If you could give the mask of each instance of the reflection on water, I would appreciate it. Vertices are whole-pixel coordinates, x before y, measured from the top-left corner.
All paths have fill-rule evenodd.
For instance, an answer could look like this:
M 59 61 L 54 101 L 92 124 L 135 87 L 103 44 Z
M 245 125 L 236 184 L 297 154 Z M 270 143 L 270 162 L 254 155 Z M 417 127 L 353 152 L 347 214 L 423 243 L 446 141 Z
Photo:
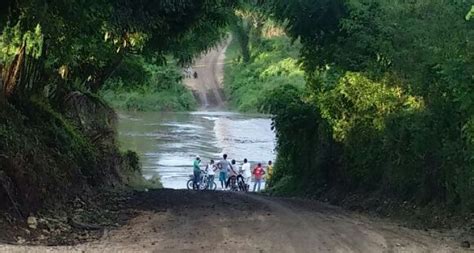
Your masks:
M 206 112 L 183 113 L 133 112 L 120 112 L 119 135 L 121 144 L 124 149 L 130 149 L 138 152 L 141 157 L 144 176 L 150 178 L 156 175 L 160 176 L 164 187 L 171 188 L 185 188 L 188 175 L 192 173 L 192 161 L 196 155 L 200 155 L 206 165 L 209 159 L 219 159 L 223 153 L 227 153 L 231 159 L 236 159 L 240 164 L 245 157 L 253 164 L 257 162 L 265 163 L 269 160 L 274 160 L 275 135 L 271 128 L 270 118 L 259 115 L 249 115 L 227 112 Z

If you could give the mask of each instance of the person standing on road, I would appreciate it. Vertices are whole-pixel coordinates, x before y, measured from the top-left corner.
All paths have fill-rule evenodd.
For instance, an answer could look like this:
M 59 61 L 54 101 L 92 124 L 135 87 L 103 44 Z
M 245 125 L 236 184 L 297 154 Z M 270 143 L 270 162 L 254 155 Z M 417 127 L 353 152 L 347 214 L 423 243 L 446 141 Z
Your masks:
M 227 159 L 227 154 L 223 154 L 223 159 L 218 162 L 218 167 L 220 168 L 219 179 L 221 186 L 222 189 L 225 189 L 228 172 L 233 167 Z
M 208 184 L 207 189 L 211 189 L 214 183 L 215 171 L 217 169 L 214 163 L 214 160 L 211 159 L 209 164 L 207 165 L 206 170 L 206 171 L 208 175 Z
M 266 186 L 269 187 L 270 185 L 271 180 L 273 173 L 273 167 L 271 159 L 269 162 L 268 160 L 268 163 L 266 171 L 266 176 L 265 180 L 266 182 Z
M 198 186 L 200 180 L 201 170 L 200 166 L 201 160 L 199 156 L 196 156 L 196 158 L 193 163 L 193 189 L 199 189 Z
M 263 176 L 265 173 L 264 169 L 262 167 L 261 163 L 257 163 L 259 164 L 254 168 L 253 172 L 254 178 L 255 176 L 255 181 L 253 189 L 254 193 L 255 192 L 258 185 L 257 193 L 258 192 L 259 192 L 261 188 L 261 184 Z
M 248 161 L 245 157 L 244 162 L 241 168 L 242 172 L 242 176 L 244 177 L 244 181 L 246 185 L 246 187 L 250 188 L 250 183 L 252 174 L 250 162 L 249 164 Z
M 236 164 L 236 160 L 233 159 L 231 162 L 231 173 L 229 173 L 233 176 L 237 176 L 238 175 L 240 170 L 239 171 L 239 167 L 237 163 Z

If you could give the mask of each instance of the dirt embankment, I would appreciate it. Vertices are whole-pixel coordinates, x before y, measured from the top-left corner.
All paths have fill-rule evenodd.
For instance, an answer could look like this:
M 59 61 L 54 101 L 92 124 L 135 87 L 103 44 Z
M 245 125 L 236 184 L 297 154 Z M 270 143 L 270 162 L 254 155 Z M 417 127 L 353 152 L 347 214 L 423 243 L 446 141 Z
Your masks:
M 182 252 L 397 252 L 463 252 L 459 242 L 448 235 L 432 231 L 421 231 L 408 229 L 385 221 L 359 215 L 314 201 L 296 199 L 274 198 L 250 194 L 239 194 L 228 192 L 205 192 L 166 190 L 153 191 L 133 194 L 124 202 L 120 216 L 128 215 L 130 219 L 125 225 L 113 230 L 104 230 L 99 240 L 74 246 L 60 246 L 56 247 L 0 245 L 0 251 L 5 252 Z

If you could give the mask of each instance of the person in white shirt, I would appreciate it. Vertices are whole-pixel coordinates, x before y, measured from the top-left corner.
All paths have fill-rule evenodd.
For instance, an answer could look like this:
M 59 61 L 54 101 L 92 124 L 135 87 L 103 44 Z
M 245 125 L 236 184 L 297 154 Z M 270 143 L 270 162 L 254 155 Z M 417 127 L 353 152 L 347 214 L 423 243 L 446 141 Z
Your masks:
M 232 160 L 231 163 L 231 168 L 230 175 L 233 176 L 238 176 L 240 171 L 239 167 L 235 160 Z
M 217 169 L 216 165 L 214 164 L 214 160 L 211 159 L 209 164 L 207 165 L 206 170 L 206 171 L 208 175 L 208 190 L 214 184 L 215 172 Z
M 250 185 L 251 177 L 252 173 L 251 172 L 251 166 L 247 159 L 245 158 L 241 169 L 242 173 L 242 175 L 244 178 L 245 183 L 248 185 Z

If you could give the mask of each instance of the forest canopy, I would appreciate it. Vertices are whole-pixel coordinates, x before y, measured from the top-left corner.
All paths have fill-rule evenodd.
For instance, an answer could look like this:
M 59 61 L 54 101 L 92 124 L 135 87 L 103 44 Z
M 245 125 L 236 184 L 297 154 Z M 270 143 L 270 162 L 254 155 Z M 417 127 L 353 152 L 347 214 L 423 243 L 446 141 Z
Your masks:
M 80 0 L 74 1 L 55 0 L 51 1 L 35 0 L 26 1 L 7 1 L 4 5 L 1 22 L 2 33 L 0 37 L 0 64 L 5 68 L 9 68 L 21 47 L 25 46 L 26 54 L 34 58 L 41 59 L 42 72 L 36 85 L 48 86 L 49 90 L 55 92 L 59 83 L 69 89 L 84 89 L 94 92 L 98 91 L 107 79 L 111 76 L 127 55 L 141 54 L 153 62 L 164 63 L 166 55 L 172 55 L 181 63 L 190 62 L 193 56 L 213 46 L 225 36 L 226 16 L 232 11 L 233 1 L 208 0 L 198 1 L 189 0 L 181 1 L 130 1 L 126 0 L 110 1 Z

